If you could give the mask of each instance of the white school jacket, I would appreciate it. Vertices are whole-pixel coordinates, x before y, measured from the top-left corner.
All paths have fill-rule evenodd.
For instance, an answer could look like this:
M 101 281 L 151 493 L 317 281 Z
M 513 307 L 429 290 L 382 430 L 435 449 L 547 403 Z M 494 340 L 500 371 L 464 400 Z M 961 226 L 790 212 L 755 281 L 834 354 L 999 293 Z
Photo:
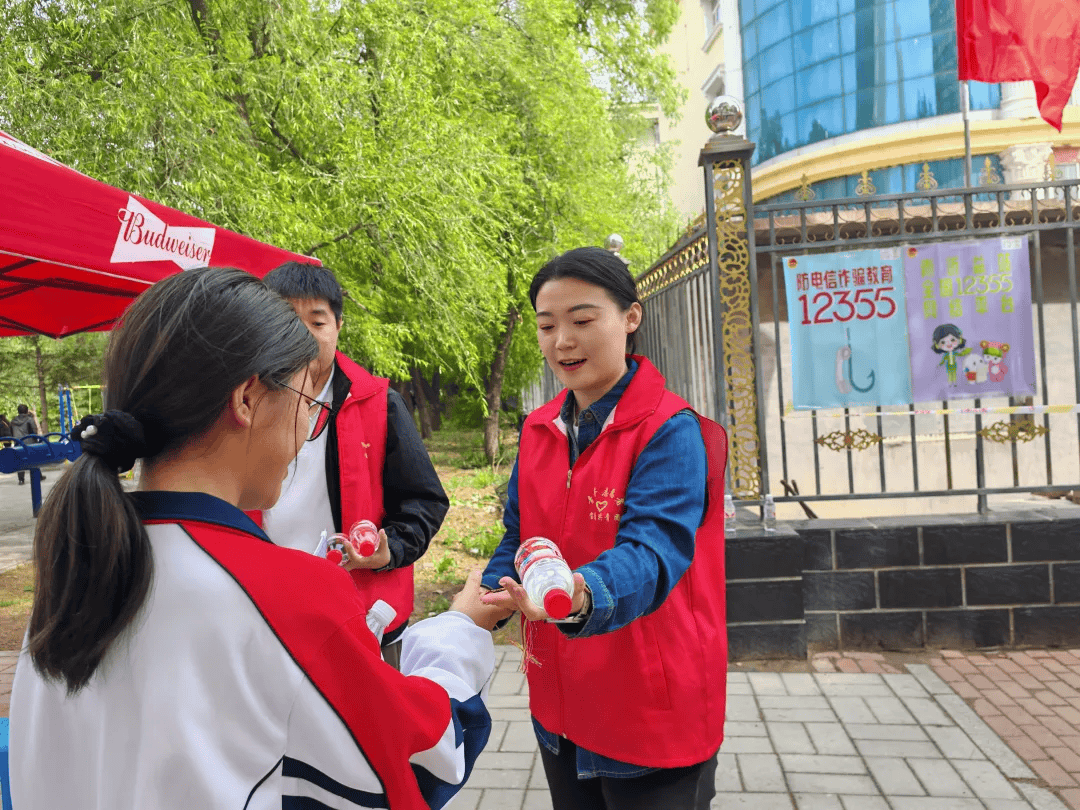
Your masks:
M 290 810 L 381 808 L 408 810 L 442 807 L 462 787 L 490 734 L 490 717 L 479 694 L 495 670 L 492 637 L 461 613 L 449 612 L 414 625 L 404 633 L 400 674 L 380 659 L 379 646 L 365 624 L 366 607 L 345 571 L 313 555 L 273 545 L 241 511 L 204 493 L 134 493 L 150 537 L 154 567 L 152 591 L 134 625 L 112 646 L 88 686 L 69 698 L 62 683 L 43 680 L 25 653 L 19 658 L 10 704 L 10 771 L 13 806 L 23 810 Z

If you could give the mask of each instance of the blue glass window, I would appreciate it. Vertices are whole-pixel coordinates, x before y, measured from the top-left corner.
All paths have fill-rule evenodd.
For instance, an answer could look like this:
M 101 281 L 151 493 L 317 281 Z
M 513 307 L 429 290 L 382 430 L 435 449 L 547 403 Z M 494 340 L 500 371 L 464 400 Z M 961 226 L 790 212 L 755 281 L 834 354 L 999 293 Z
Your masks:
M 796 29 L 806 28 L 828 20 L 835 20 L 838 12 L 837 0 L 794 0 L 791 4 L 793 9 L 793 19 Z
M 797 34 L 794 39 L 795 55 L 795 62 L 800 68 L 807 65 L 811 65 L 839 55 L 840 46 L 836 21 L 832 20 Z
M 792 79 L 795 72 L 792 61 L 792 42 L 789 38 L 763 52 L 761 59 L 761 73 L 760 80 L 762 85 L 768 85 L 785 78 L 790 89 L 792 86 Z
M 841 134 L 844 130 L 844 115 L 843 100 L 838 97 L 800 110 L 797 114 L 799 122 L 799 144 L 814 143 Z
M 842 93 L 841 59 L 834 59 L 798 72 L 796 85 L 797 91 L 797 101 L 800 106 L 813 103 Z M 837 134 L 844 131 L 841 121 L 833 131 Z
M 841 45 L 841 52 L 846 54 L 851 53 L 856 49 L 855 40 L 855 14 L 848 14 L 843 16 L 839 20 L 839 26 Z
M 761 17 L 758 25 L 759 47 L 763 50 L 785 38 L 790 37 L 791 31 L 789 8 L 786 3 L 782 3 Z
M 762 91 L 761 98 L 762 111 L 766 115 L 782 115 L 792 112 L 795 108 L 795 93 L 789 80 L 781 80 L 767 87 Z M 794 133 L 788 133 L 793 140 Z

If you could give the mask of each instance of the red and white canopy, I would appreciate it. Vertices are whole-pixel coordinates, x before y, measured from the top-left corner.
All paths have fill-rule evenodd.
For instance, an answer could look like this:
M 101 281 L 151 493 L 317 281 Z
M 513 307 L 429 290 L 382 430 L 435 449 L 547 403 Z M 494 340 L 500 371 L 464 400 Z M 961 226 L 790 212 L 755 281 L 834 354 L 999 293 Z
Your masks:
M 261 277 L 286 260 L 314 260 L 262 243 L 102 183 L 56 161 L 0 131 L 0 301 L 0 336 L 41 334 L 56 338 L 80 332 L 110 329 L 130 302 L 153 283 L 178 271 L 204 266 L 238 267 Z

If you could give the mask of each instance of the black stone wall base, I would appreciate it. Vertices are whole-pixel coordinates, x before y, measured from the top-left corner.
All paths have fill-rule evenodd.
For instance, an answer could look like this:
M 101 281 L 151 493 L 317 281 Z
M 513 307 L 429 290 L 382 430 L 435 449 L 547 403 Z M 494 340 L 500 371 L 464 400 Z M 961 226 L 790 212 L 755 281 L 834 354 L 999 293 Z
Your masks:
M 825 650 L 906 650 L 926 647 L 971 649 L 1016 646 L 1080 646 L 1080 509 L 1050 508 L 1044 510 L 984 516 L 931 516 L 870 521 L 815 520 L 782 525 L 774 532 L 742 528 L 726 541 L 727 589 L 730 655 L 732 659 L 796 657 Z
M 804 624 L 766 624 L 729 625 L 728 631 L 729 658 L 733 660 L 790 658 L 806 658 L 806 629 Z

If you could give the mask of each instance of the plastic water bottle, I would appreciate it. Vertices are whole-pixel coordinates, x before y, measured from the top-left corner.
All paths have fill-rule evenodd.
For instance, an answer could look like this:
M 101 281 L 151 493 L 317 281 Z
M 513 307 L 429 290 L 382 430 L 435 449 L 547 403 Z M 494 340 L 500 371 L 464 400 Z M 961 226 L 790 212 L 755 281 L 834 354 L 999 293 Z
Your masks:
M 763 521 L 765 531 L 770 532 L 776 530 L 776 507 L 775 502 L 771 494 L 766 494 L 764 498 L 763 511 Z
M 366 624 L 381 644 L 385 630 L 396 617 L 397 612 L 393 607 L 383 600 L 377 600 L 370 608 L 366 616 Z
M 736 532 L 736 514 L 734 502 L 731 493 L 725 493 L 724 500 L 724 508 L 725 536 L 730 537 L 734 536 Z
M 379 531 L 375 524 L 367 520 L 361 520 L 354 524 L 349 534 L 352 545 L 362 557 L 371 557 L 376 551 L 379 544 Z
M 557 546 L 551 540 L 541 537 L 533 537 L 522 543 L 515 557 L 515 566 L 522 584 L 534 604 L 542 607 L 552 619 L 562 619 L 568 616 L 572 607 L 573 575 Z

